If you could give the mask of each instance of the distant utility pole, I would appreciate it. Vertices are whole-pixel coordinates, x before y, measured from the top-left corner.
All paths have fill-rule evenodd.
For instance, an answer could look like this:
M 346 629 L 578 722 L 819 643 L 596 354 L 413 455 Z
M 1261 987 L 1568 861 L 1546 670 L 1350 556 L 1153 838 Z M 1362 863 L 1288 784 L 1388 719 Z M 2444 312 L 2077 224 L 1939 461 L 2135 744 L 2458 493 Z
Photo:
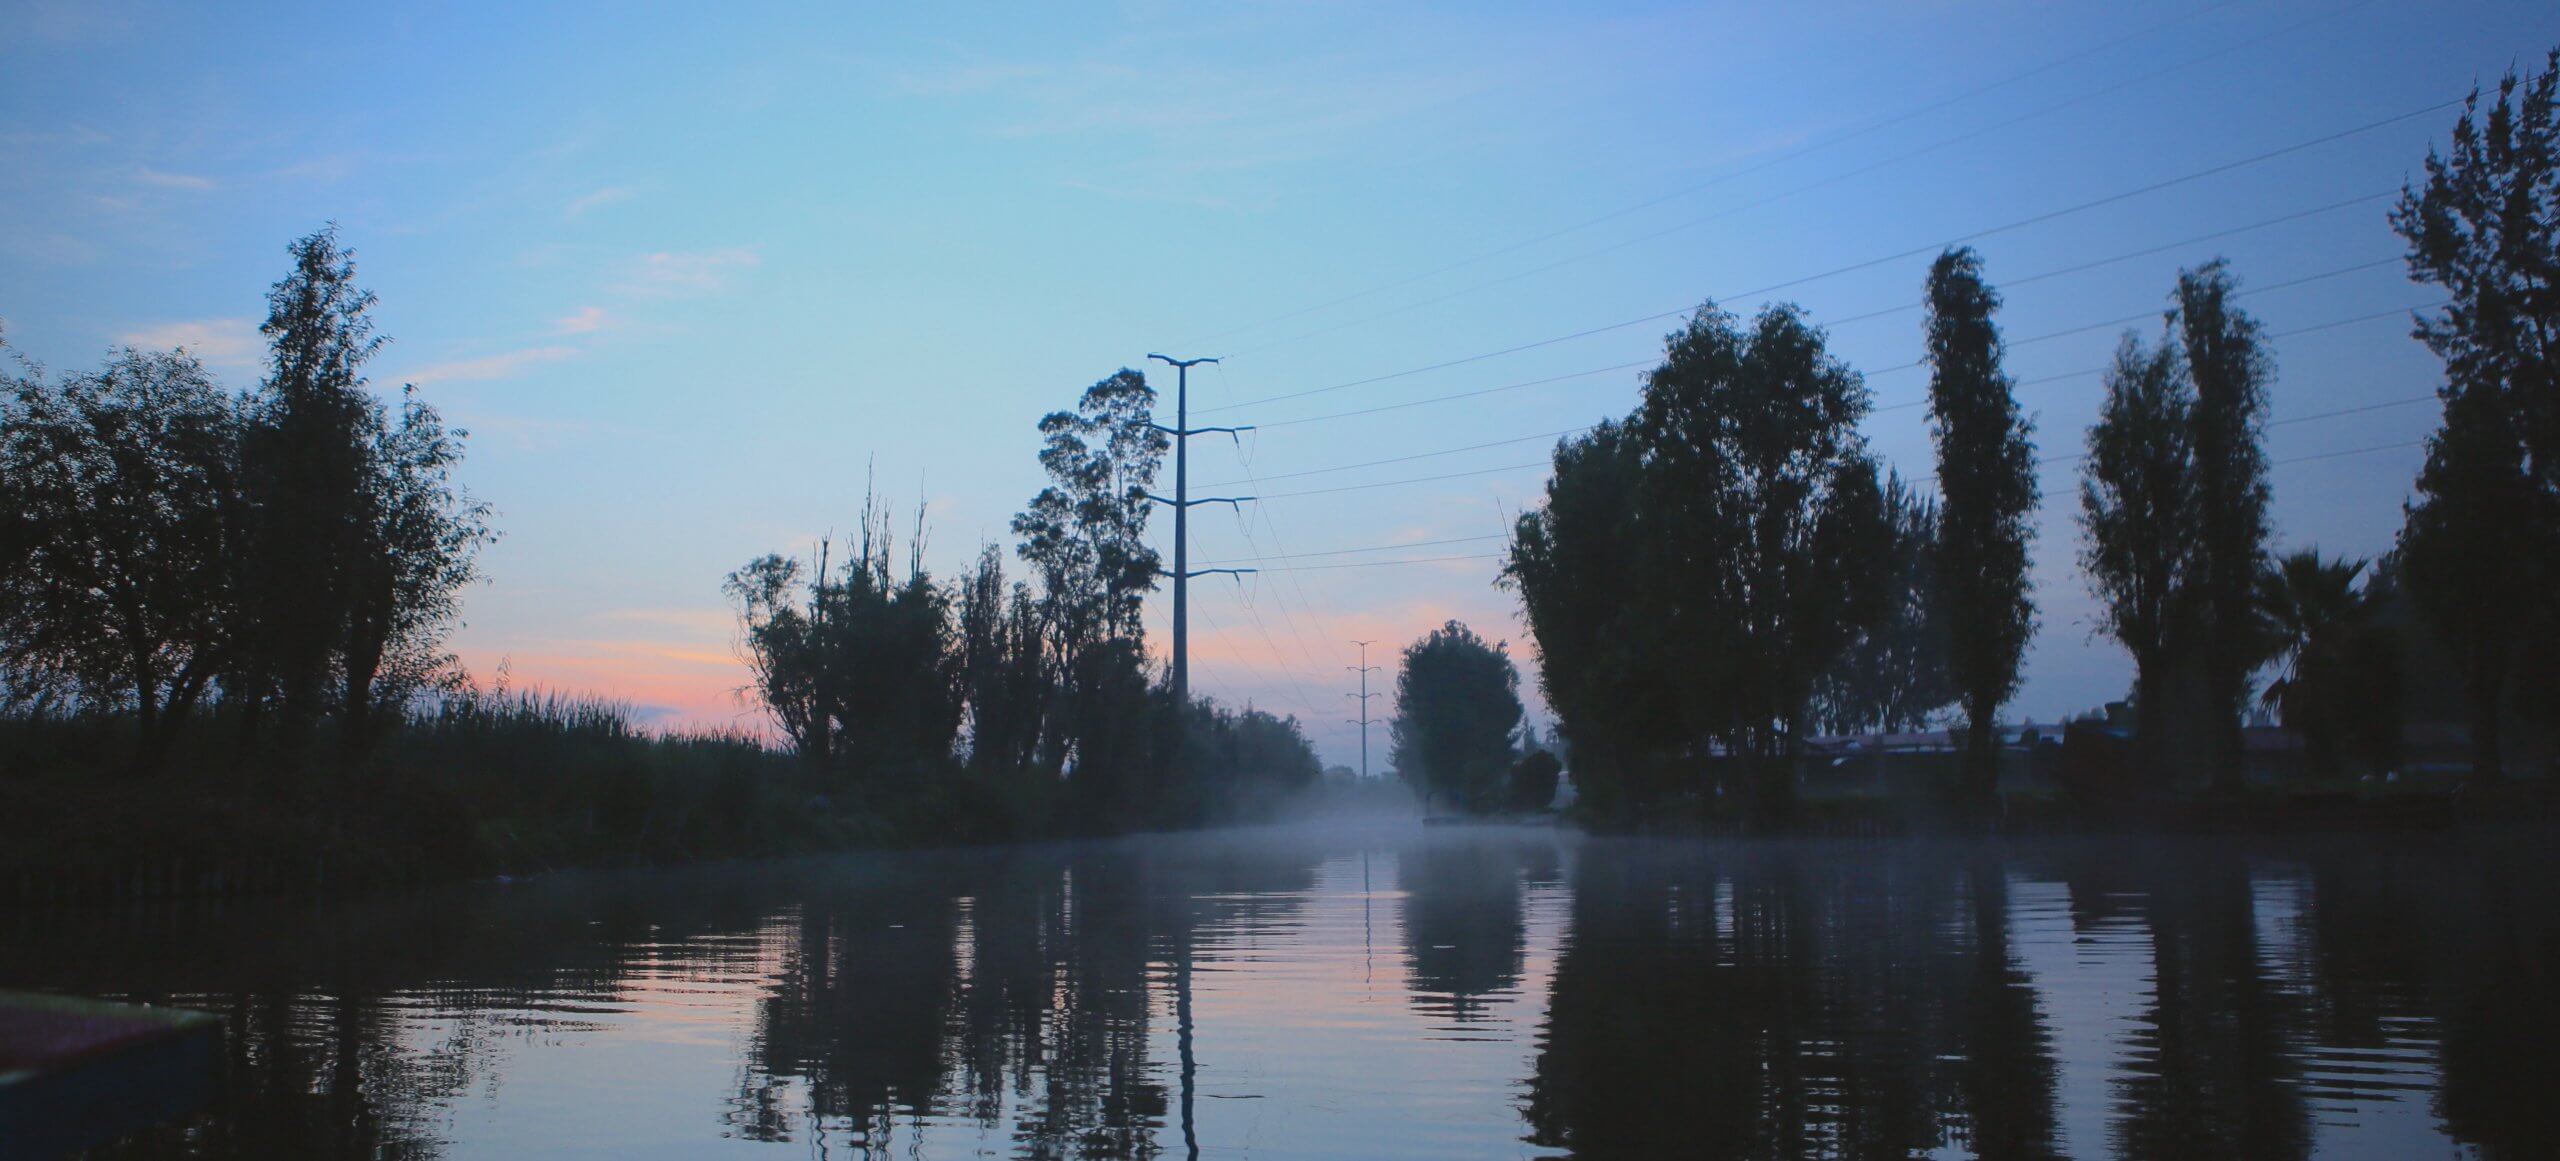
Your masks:
M 1368 675 L 1380 669 L 1365 662 L 1365 647 L 1374 641 L 1352 641 L 1360 650 L 1361 665 L 1345 668 L 1360 674 L 1360 691 L 1356 694 L 1344 694 L 1358 699 L 1360 717 L 1347 720 L 1360 727 L 1361 749 L 1361 774 L 1364 781 L 1370 777 L 1367 740 L 1368 728 L 1374 720 L 1369 714 L 1369 699 L 1383 694 L 1368 691 Z
M 1192 435 L 1212 433 L 1236 433 L 1254 429 L 1250 426 L 1189 428 L 1187 424 L 1187 371 L 1193 365 L 1219 362 L 1215 357 L 1177 359 L 1151 352 L 1147 358 L 1164 362 L 1178 369 L 1177 422 L 1172 428 L 1159 424 L 1149 425 L 1173 438 L 1176 458 L 1176 494 L 1170 499 L 1148 493 L 1148 499 L 1170 505 L 1174 511 L 1174 565 L 1170 573 L 1174 588 L 1171 683 L 1178 716 L 1189 708 L 1188 681 L 1187 580 L 1195 576 L 1213 574 L 1240 575 L 1257 571 L 1249 568 L 1188 569 L 1187 559 L 1187 514 L 1190 506 L 1219 502 L 1237 506 L 1255 497 L 1216 497 L 1193 499 L 1187 495 L 1187 440 Z

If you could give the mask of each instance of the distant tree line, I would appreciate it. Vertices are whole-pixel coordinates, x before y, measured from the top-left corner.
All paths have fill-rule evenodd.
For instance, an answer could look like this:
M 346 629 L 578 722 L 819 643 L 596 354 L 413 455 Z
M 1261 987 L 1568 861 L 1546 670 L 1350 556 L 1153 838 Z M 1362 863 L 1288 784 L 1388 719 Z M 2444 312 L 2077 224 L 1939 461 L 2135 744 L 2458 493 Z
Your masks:
M 1934 498 L 1881 469 L 1857 431 L 1869 393 L 1795 305 L 1771 305 L 1746 322 L 1708 303 L 1671 336 L 1634 412 L 1559 443 L 1542 505 L 1518 518 L 1502 579 L 1519 593 L 1580 793 L 1600 812 L 1638 818 L 1675 800 L 1713 803 L 1767 823 L 1788 819 L 1810 735 L 1957 724 L 1961 761 L 1950 797 L 1976 813 L 1993 808 L 2000 709 L 2017 690 L 2036 618 L 2027 563 L 2038 490 L 2032 425 L 2017 404 L 1980 256 L 1958 247 L 1936 260 L 1925 289 L 1930 428 L 1938 457 Z M 2275 370 L 2263 327 L 2234 303 L 2240 283 L 2220 259 L 2180 272 L 2157 340 L 2127 333 L 2106 373 L 2100 418 L 2088 431 L 2080 491 L 2081 566 L 2101 605 L 2101 625 L 2135 660 L 2133 750 L 2154 792 L 2242 788 L 2243 720 L 2253 696 L 2303 735 L 2316 773 L 2390 768 L 2418 669 L 2459 675 L 2476 778 L 2498 781 L 2507 724 L 2560 721 L 2552 658 L 2560 644 L 2560 122 L 2557 50 L 2538 76 L 2504 78 L 2493 103 L 2474 94 L 2451 139 L 2391 214 L 2415 278 L 2443 288 L 2450 305 L 2419 317 L 2416 333 L 2446 364 L 2442 414 L 2397 549 L 2378 562 L 2275 553 L 2264 433 Z
M 292 270 L 268 292 L 268 371 L 252 393 L 227 393 L 190 352 L 120 349 L 97 371 L 56 374 L 21 360 L 0 374 L 0 710 L 129 718 L 133 766 L 156 770 L 189 725 L 216 712 L 236 730 L 237 749 L 271 784 L 288 789 L 305 774 L 324 728 L 342 755 L 362 755 L 419 693 L 458 681 L 459 671 L 443 647 L 481 547 L 490 541 L 489 510 L 453 482 L 464 438 L 410 389 L 388 404 L 367 390 L 363 367 L 383 344 L 369 315 L 376 299 L 356 285 L 353 257 L 329 227 L 291 244 Z
M 824 781 L 851 793 L 874 795 L 921 792 L 954 800 L 954 809 L 1003 812 L 1019 827 L 1038 817 L 1093 831 L 1233 821 L 1258 817 L 1317 780 L 1322 766 L 1296 720 L 1200 698 L 1180 707 L 1145 650 L 1141 607 L 1161 574 L 1159 554 L 1145 543 L 1150 487 L 1169 445 L 1151 418 L 1155 394 L 1140 372 L 1124 369 L 1086 389 L 1075 408 L 1043 417 L 1040 461 L 1051 481 L 1011 523 L 1027 579 L 1009 579 L 1000 547 L 988 544 L 955 582 L 937 582 L 921 563 L 926 527 L 920 510 L 902 562 L 896 558 L 886 510 L 869 499 L 840 561 L 830 541 L 805 562 L 768 554 L 732 574 L 725 587 L 740 612 L 754 695 L 793 751 Z

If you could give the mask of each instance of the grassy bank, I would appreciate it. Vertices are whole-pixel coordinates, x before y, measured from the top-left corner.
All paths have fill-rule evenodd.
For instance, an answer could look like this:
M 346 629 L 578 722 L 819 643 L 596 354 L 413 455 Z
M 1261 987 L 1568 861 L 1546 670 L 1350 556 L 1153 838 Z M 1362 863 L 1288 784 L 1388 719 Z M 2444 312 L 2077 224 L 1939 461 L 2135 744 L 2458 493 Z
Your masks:
M 447 879 L 525 874 L 572 866 L 640 864 L 863 847 L 996 841 L 1042 835 L 1054 793 L 1024 781 L 985 779 L 948 767 L 850 781 L 815 776 L 795 759 L 743 734 L 647 732 L 613 702 L 521 694 L 456 699 L 415 711 L 353 760 L 336 737 L 315 738 L 300 762 L 284 763 L 238 744 L 238 725 L 214 714 L 192 723 L 154 772 L 137 774 L 130 723 L 119 719 L 23 715 L 0 718 L 0 898 L 74 900 L 271 891 L 355 890 Z

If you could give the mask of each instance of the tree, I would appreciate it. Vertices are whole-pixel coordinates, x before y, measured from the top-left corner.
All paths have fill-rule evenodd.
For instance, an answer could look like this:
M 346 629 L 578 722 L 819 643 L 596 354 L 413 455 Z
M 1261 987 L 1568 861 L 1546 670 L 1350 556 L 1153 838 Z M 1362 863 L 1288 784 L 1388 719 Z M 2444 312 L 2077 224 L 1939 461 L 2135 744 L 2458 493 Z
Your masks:
M 355 285 L 353 254 L 341 248 L 333 225 L 289 245 L 295 269 L 269 290 L 270 314 L 260 329 L 270 340 L 270 370 L 255 400 L 242 451 L 247 500 L 246 551 L 240 559 L 244 628 L 241 664 L 227 688 L 256 711 L 272 701 L 284 728 L 280 768 L 293 770 L 308 730 L 327 708 L 331 673 L 347 630 L 353 596 L 350 563 L 361 556 L 369 522 L 365 500 L 372 468 L 370 432 L 376 406 L 364 390 L 362 367 L 383 345 L 368 314 L 376 298 Z
M 1881 622 L 1887 578 L 1872 565 L 1893 549 L 1878 468 L 1855 428 L 1868 407 L 1862 380 L 1827 352 L 1823 336 L 1792 305 L 1765 308 L 1747 330 L 1709 303 L 1667 345 L 1634 416 L 1559 445 L 1544 507 L 1518 521 L 1504 580 L 1517 587 L 1541 656 L 1542 678 L 1576 757 L 1577 784 L 1600 809 L 1640 808 L 1677 789 L 1703 789 L 1700 771 L 1742 768 L 1749 777 L 1714 791 L 1738 790 L 1761 822 L 1779 822 L 1791 811 L 1796 752 L 1820 682 Z
M 950 599 L 922 569 L 920 548 L 912 548 L 904 581 L 893 575 L 894 544 L 884 508 L 867 497 L 861 516 L 861 530 L 841 568 L 830 566 L 831 545 L 822 542 L 814 575 L 804 586 L 800 563 L 769 554 L 732 573 L 724 587 L 739 608 L 748 660 L 760 698 L 800 755 L 815 767 L 859 780 L 887 772 L 928 773 L 950 758 L 963 712 L 962 662 L 950 611 Z
M 2469 710 L 2473 778 L 2492 785 L 2503 777 L 2502 724 L 2522 642 L 2531 638 L 2536 618 L 2548 616 L 2555 521 L 2553 497 L 2535 482 L 2520 413 L 2494 382 L 2463 381 L 2448 374 L 2441 425 L 2426 441 L 2426 458 L 2417 481 L 2417 498 L 2408 504 L 2399 542 L 2403 573 L 2413 604 L 2460 671 L 2463 696 Z
M 1553 803 L 1561 782 L 1562 762 L 1553 752 L 1543 748 L 1531 748 L 1513 766 L 1509 774 L 1508 791 L 1509 804 L 1513 809 L 1527 811 L 1545 810 Z
M 1020 554 L 1040 580 L 1040 606 L 1051 662 L 1060 693 L 1043 744 L 1043 761 L 1054 774 L 1075 766 L 1082 781 L 1094 783 L 1087 802 L 1120 801 L 1142 775 L 1119 765 L 1153 761 L 1146 747 L 1126 736 L 1126 715 L 1147 716 L 1138 706 L 1148 683 L 1140 617 L 1143 599 L 1160 573 L 1159 555 L 1143 541 L 1150 506 L 1148 491 L 1170 442 L 1150 418 L 1154 394 L 1141 373 L 1125 368 L 1085 390 L 1075 411 L 1050 413 L 1038 424 L 1044 440 L 1039 459 L 1052 480 L 1012 522 Z
M 1889 544 L 1876 566 L 1883 571 L 1883 613 L 1848 647 L 1817 684 L 1812 714 L 1816 729 L 1830 733 L 1918 731 L 1956 699 L 1949 672 L 1950 640 L 1945 605 L 1933 581 L 1934 562 L 1942 554 L 1940 509 L 1891 475 L 1886 482 L 1884 505 Z
M 2178 664 L 2192 640 L 2185 593 L 2196 564 L 2191 536 L 2197 503 L 2191 466 L 2193 401 L 2176 348 L 2165 343 L 2149 348 L 2131 334 L 2125 335 L 2107 372 L 2099 421 L 2088 431 L 2086 470 L 2081 486 L 2083 541 L 2081 563 L 2101 604 L 2101 625 L 2131 653 L 2136 669 L 2137 743 L 2149 772 L 2166 771 Z
M 1321 763 L 1295 717 L 1279 717 L 1251 706 L 1232 712 L 1205 698 L 1198 700 L 1187 722 L 1188 748 L 1183 765 L 1193 776 L 1189 788 L 1198 801 L 1184 822 L 1234 822 L 1267 816 L 1280 802 L 1315 783 L 1322 773 Z
M 404 388 L 398 422 L 387 423 L 377 407 L 369 417 L 370 453 L 360 523 L 346 568 L 347 625 L 339 663 L 342 728 L 351 747 L 360 748 L 378 732 L 380 708 L 401 706 L 419 691 L 458 677 L 456 662 L 441 646 L 458 619 L 461 591 L 478 578 L 477 551 L 494 540 L 487 505 L 472 498 L 451 477 L 463 457 L 465 433 L 445 426 L 439 413 L 411 387 Z
M 2492 783 L 2502 775 L 2501 724 L 2521 651 L 2550 649 L 2560 622 L 2554 594 L 2560 590 L 2560 98 L 2560 49 L 2554 49 L 2538 76 L 2505 75 L 2486 110 L 2476 89 L 2465 103 L 2446 153 L 2429 152 L 2422 186 L 2404 189 L 2390 220 L 2407 245 L 2410 274 L 2447 292 L 2447 307 L 2419 318 L 2414 332 L 2445 364 L 2442 424 L 2429 442 L 2416 500 L 2408 506 L 2400 550 L 2406 582 L 2417 607 L 2460 667 L 2471 716 L 2474 777 Z
M 1559 442 L 1542 504 L 1518 517 L 1501 581 L 1518 592 L 1539 655 L 1538 682 L 1558 717 L 1557 729 L 1573 746 L 1577 791 L 1595 810 L 1643 810 L 1675 790 L 1685 773 L 1685 738 L 1671 684 L 1658 678 L 1677 662 L 1654 627 L 1656 613 L 1641 603 L 1655 595 L 1634 583 L 1653 562 L 1639 532 L 1636 498 L 1645 463 L 1634 432 L 1620 421 L 1604 421 L 1588 433 Z
M 16 531 L 0 553 L 0 664 L 23 679 L 64 688 L 85 708 L 130 711 L 139 735 L 136 768 L 153 768 L 231 657 L 235 615 L 224 566 L 238 547 L 240 411 L 186 352 L 152 353 L 127 348 L 98 372 L 47 382 L 40 371 L 9 379 L 0 410 L 0 504 Z
M 815 765 L 823 765 L 829 758 L 832 730 L 825 719 L 819 676 L 820 652 L 815 635 L 822 605 L 804 585 L 802 563 L 777 554 L 766 554 L 731 573 L 722 584 L 740 616 L 745 661 L 751 676 L 750 688 L 794 752 Z
M 1503 644 L 1487 642 L 1462 623 L 1452 620 L 1406 648 L 1397 682 L 1395 717 L 1391 724 L 1391 760 L 1402 777 L 1430 798 L 1444 798 L 1466 811 L 1481 812 L 1499 805 L 1512 759 L 1511 738 L 1523 715 L 1516 671 Z
M 1966 790 L 1977 806 L 1987 802 L 1997 780 L 1995 716 L 2020 685 L 2025 648 L 2035 629 L 2028 551 L 2038 499 L 2031 424 L 2015 402 L 2013 381 L 2002 368 L 2003 343 L 1993 318 L 2001 299 L 1983 280 L 1981 257 L 1968 247 L 1943 252 L 1933 265 L 1927 282 L 1930 421 L 1942 497 L 1933 578 L 1945 621 L 1949 677 L 1965 714 L 1964 765 Z
M 2337 776 L 2350 748 L 2371 767 L 2386 764 L 2399 727 L 2397 648 L 2376 622 L 2375 585 L 2358 586 L 2366 561 L 2325 558 L 2311 548 L 2269 561 L 2261 578 L 2260 605 L 2276 646 L 2278 669 L 2261 698 L 2261 705 L 2277 711 L 2283 724 L 2303 736 L 2309 768 L 2321 776 Z
M 1052 412 L 1038 423 L 1044 440 L 1039 459 L 1052 480 L 1012 522 L 1022 558 L 1038 571 L 1064 661 L 1088 645 L 1106 639 L 1139 636 L 1143 595 L 1154 588 L 1160 570 L 1159 555 L 1143 541 L 1151 504 L 1147 496 L 1170 439 L 1151 422 L 1154 393 L 1141 373 L 1125 368 L 1087 388 L 1074 411 Z
M 1633 424 L 1645 455 L 1637 505 L 1656 556 L 1632 581 L 1659 594 L 1645 605 L 1660 618 L 1652 630 L 1702 678 L 1683 683 L 1681 712 L 1687 734 L 1716 739 L 1751 771 L 1744 789 L 1753 814 L 1766 824 L 1792 815 L 1796 753 L 1818 681 L 1880 617 L 1884 584 L 1873 564 L 1890 546 L 1876 464 L 1856 429 L 1869 404 L 1860 376 L 1828 354 L 1823 335 L 1789 304 L 1764 308 L 1747 332 L 1710 303 L 1668 341 L 1664 362 L 1649 375 Z
M 2271 494 L 2262 439 L 2273 363 L 2264 348 L 2263 327 L 2230 303 L 2237 285 L 2220 259 L 2179 275 L 2173 318 L 2192 390 L 2190 461 L 2194 479 L 2194 567 L 2188 578 L 2205 713 L 2207 756 L 2214 786 L 2227 792 L 2239 786 L 2244 757 L 2240 721 L 2253 674 L 2270 651 L 2259 616 L 2257 593 L 2270 533 L 2268 510 Z
M 972 571 L 963 581 L 956 599 L 960 678 L 969 721 L 969 763 L 975 770 L 990 772 L 1029 769 L 1036 758 L 1052 682 L 1045 664 L 1038 611 L 1028 585 L 1006 582 L 1001 551 L 993 544 L 985 546 Z

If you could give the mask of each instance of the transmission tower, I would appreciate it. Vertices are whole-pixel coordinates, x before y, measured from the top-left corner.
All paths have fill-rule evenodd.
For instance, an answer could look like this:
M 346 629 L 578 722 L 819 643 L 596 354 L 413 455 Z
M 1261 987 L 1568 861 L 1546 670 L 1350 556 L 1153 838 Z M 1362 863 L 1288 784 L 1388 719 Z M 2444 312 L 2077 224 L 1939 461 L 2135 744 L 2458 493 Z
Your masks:
M 1346 720 L 1360 727 L 1361 748 L 1361 775 L 1364 781 L 1370 777 L 1367 742 L 1368 728 L 1374 721 L 1369 712 L 1370 699 L 1384 694 L 1370 692 L 1368 688 L 1368 675 L 1380 669 L 1365 662 L 1365 647 L 1373 641 L 1352 641 L 1360 650 L 1360 665 L 1346 668 L 1359 674 L 1360 692 L 1344 694 L 1357 699 L 1360 717 Z
M 1177 359 L 1151 352 L 1147 358 L 1164 362 L 1177 369 L 1177 424 L 1171 427 L 1150 423 L 1152 428 L 1173 437 L 1176 462 L 1175 494 L 1171 499 L 1147 492 L 1147 499 L 1173 507 L 1175 517 L 1173 567 L 1166 575 L 1173 580 L 1173 602 L 1171 684 L 1179 722 L 1189 706 L 1188 679 L 1187 581 L 1194 576 L 1213 574 L 1241 575 L 1258 571 L 1250 568 L 1211 568 L 1192 570 L 1187 565 L 1187 513 L 1191 506 L 1220 502 L 1236 507 L 1254 496 L 1190 498 L 1187 493 L 1187 441 L 1192 435 L 1214 433 L 1233 434 L 1254 429 L 1251 425 L 1191 429 L 1187 423 L 1187 371 L 1193 365 L 1219 362 L 1215 357 Z

